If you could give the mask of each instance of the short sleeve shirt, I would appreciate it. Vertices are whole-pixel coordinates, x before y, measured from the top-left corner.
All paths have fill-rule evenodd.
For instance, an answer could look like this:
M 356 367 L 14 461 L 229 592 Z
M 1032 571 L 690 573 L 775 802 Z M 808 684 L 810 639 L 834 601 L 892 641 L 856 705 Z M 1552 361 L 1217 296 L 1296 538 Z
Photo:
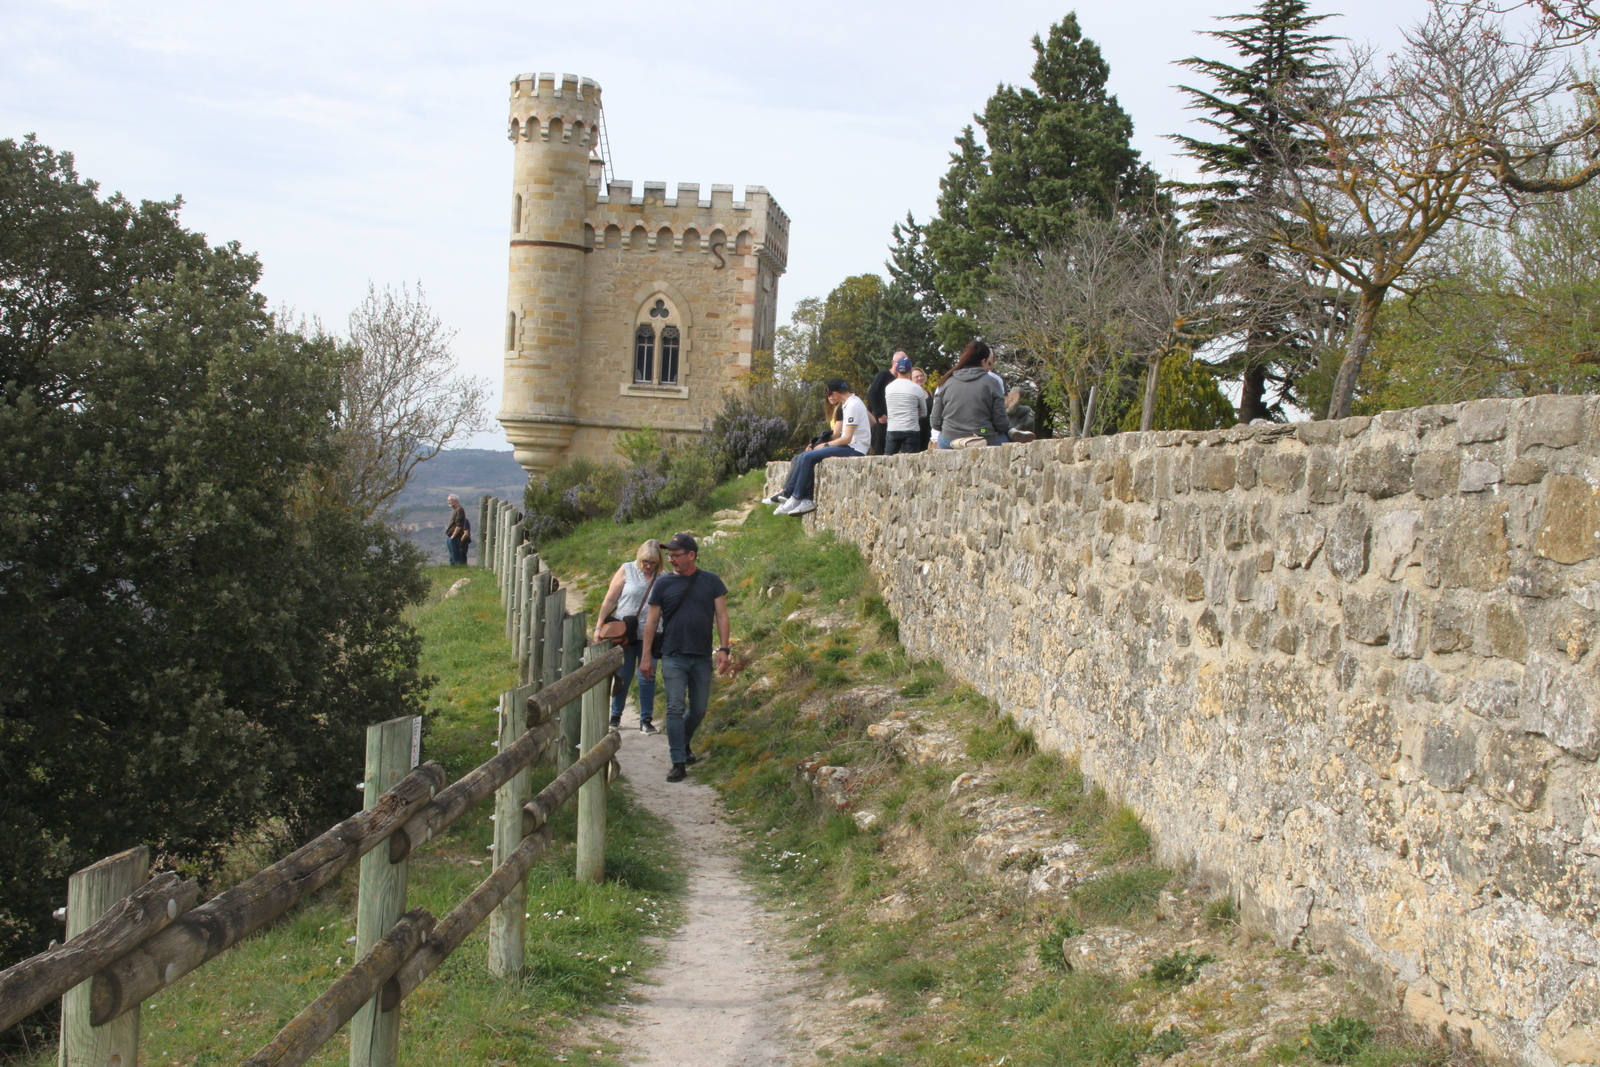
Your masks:
M 856 427 L 855 433 L 847 446 L 864 455 L 869 452 L 871 445 L 870 416 L 865 404 L 856 394 L 851 394 L 844 402 L 841 408 L 841 413 L 844 425 Z
M 898 378 L 887 387 L 886 398 L 888 419 L 887 430 L 894 432 L 912 432 L 918 430 L 920 418 L 927 414 L 927 393 L 911 379 Z
M 664 634 L 661 656 L 676 655 L 710 656 L 713 651 L 713 637 L 716 599 L 727 595 L 726 586 L 717 574 L 701 568 L 694 575 L 686 577 L 675 574 L 664 574 L 656 582 L 648 603 L 660 608 Z

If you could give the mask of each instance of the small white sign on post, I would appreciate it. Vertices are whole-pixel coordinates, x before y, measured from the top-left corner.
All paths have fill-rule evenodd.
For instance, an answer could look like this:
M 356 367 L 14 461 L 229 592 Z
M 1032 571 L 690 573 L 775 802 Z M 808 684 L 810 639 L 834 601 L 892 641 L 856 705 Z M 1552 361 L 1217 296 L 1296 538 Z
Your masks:
M 413 717 L 410 767 L 414 769 L 420 764 L 420 750 L 422 726 L 422 716 Z

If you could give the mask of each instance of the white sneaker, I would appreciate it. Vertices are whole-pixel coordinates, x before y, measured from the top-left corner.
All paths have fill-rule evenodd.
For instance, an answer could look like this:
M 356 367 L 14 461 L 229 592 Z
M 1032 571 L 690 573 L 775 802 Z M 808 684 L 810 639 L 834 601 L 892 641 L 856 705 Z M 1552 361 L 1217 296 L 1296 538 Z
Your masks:
M 793 507 L 798 501 L 792 498 L 790 498 L 777 506 L 773 514 L 789 514 Z
M 762 500 L 762 502 L 772 506 L 780 506 L 786 502 L 790 498 L 785 494 L 780 492 Z
M 800 500 L 793 506 L 784 511 L 783 514 L 795 516 L 804 514 L 816 510 L 816 505 L 813 499 Z

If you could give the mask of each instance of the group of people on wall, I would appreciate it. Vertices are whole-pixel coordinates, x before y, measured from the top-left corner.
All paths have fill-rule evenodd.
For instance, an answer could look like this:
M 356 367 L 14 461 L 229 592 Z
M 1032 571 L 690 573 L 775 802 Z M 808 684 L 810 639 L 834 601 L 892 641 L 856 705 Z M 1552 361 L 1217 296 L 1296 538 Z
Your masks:
M 1034 440 L 1033 415 L 1016 391 L 1007 393 L 1003 379 L 994 371 L 994 357 L 987 343 L 976 339 L 967 345 L 953 368 L 929 397 L 926 374 L 903 351 L 894 353 L 888 368 L 877 375 L 863 400 L 843 378 L 826 382 L 825 402 L 830 427 L 794 459 L 785 487 L 765 501 L 780 514 L 801 515 L 814 510 L 815 467 L 826 459 L 925 451 L 931 443 L 942 450 Z

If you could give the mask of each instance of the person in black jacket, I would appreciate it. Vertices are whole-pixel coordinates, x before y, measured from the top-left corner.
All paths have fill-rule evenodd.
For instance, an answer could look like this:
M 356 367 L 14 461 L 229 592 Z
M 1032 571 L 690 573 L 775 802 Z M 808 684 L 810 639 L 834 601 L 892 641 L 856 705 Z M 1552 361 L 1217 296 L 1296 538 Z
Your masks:
M 870 423 L 871 443 L 867 455 L 881 455 L 885 454 L 886 432 L 888 417 L 886 398 L 886 388 L 895 378 L 892 369 L 896 360 L 904 356 L 904 352 L 897 351 L 891 359 L 889 368 L 879 372 L 870 384 L 865 400 L 871 419 Z

